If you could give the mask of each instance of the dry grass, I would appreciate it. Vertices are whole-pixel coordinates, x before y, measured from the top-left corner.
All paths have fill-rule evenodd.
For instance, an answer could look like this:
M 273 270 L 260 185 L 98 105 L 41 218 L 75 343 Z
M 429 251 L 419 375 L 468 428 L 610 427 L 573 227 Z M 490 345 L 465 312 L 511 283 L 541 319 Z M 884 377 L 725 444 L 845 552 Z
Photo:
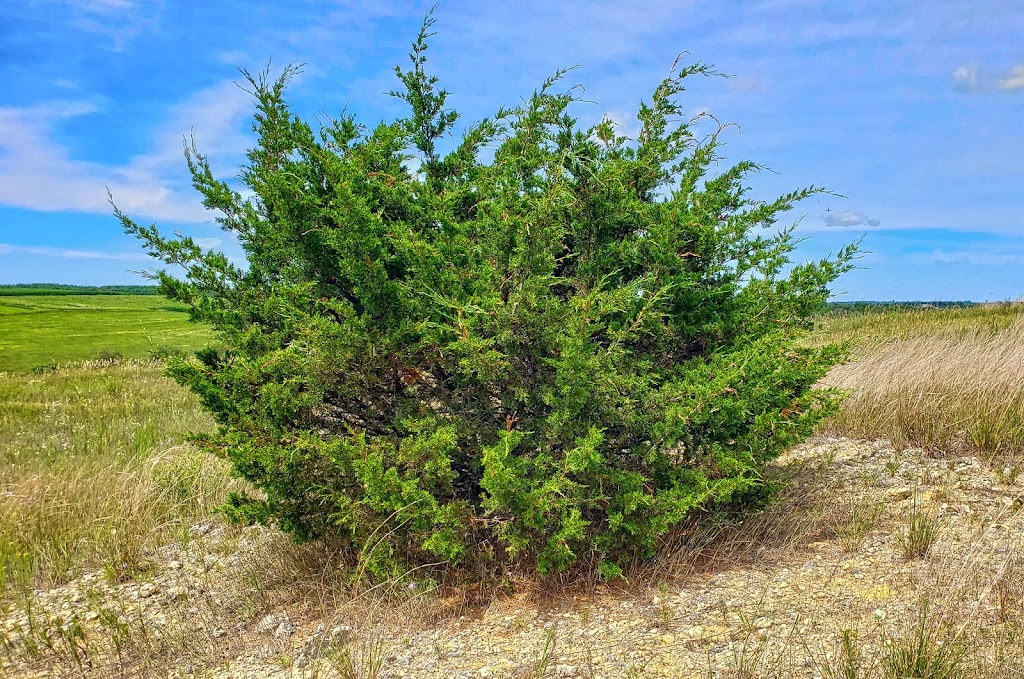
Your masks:
M 144 569 L 146 552 L 179 536 L 191 523 L 206 518 L 232 482 L 225 463 L 181 444 L 182 435 L 189 430 L 204 430 L 211 426 L 194 398 L 162 375 L 160 366 L 149 362 L 82 365 L 35 375 L 0 375 L 0 594 L 8 587 L 41 587 L 68 580 L 86 568 L 103 567 L 116 579 Z
M 862 438 L 889 438 L 898 449 L 916 445 L 931 451 L 979 451 L 991 457 L 1013 457 L 1024 452 L 1024 304 L 1003 304 L 957 309 L 876 312 L 826 318 L 818 328 L 817 339 L 852 340 L 854 361 L 834 369 L 826 379 L 826 383 L 852 392 L 839 414 L 823 426 L 824 431 Z

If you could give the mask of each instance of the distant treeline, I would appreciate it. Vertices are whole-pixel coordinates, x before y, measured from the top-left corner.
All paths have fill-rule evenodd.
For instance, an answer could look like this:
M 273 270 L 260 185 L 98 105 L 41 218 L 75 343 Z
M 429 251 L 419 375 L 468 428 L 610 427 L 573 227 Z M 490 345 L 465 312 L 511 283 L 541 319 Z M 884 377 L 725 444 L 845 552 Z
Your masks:
M 975 306 L 976 302 L 966 301 L 855 301 L 851 302 L 830 302 L 826 304 L 825 313 L 860 313 L 872 311 L 924 309 L 933 308 L 961 308 Z
M 0 285 L 0 296 L 55 295 L 155 295 L 159 293 L 156 285 L 117 285 L 95 286 L 83 286 L 60 284 L 36 283 L 38 284 Z
M 34 284 L 0 285 L 0 296 L 51 295 L 155 295 L 159 294 L 157 285 L 121 285 L 85 286 L 61 284 L 36 283 Z M 824 311 L 828 313 L 856 313 L 870 311 L 940 308 L 968 307 L 977 304 L 969 301 L 855 301 L 851 302 L 828 302 Z

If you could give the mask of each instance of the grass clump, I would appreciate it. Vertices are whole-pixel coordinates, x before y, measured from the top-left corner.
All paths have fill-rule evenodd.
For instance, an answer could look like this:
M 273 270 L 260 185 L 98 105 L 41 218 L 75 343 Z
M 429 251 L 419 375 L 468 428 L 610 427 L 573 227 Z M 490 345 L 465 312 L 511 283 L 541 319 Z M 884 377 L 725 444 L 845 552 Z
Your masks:
M 968 651 L 963 643 L 947 633 L 929 617 L 929 606 L 926 601 L 915 624 L 903 634 L 889 639 L 881 658 L 881 674 L 884 679 L 957 679 L 966 675 L 965 661 Z
M 840 541 L 845 552 L 853 552 L 858 549 L 868 534 L 876 528 L 884 513 L 884 504 L 876 501 L 854 503 L 849 509 L 848 514 L 838 516 L 833 520 L 832 531 Z
M 819 668 L 820 675 L 824 679 L 863 679 L 866 675 L 866 665 L 860 649 L 857 644 L 857 635 L 855 631 L 850 629 L 843 629 L 840 634 L 836 657 L 820 663 Z
M 330 667 L 338 679 L 378 679 L 384 666 L 385 659 L 391 650 L 391 643 L 387 635 L 387 631 L 382 629 L 371 630 L 371 634 L 368 638 L 345 644 L 329 650 L 326 656 Z
M 914 501 L 908 516 L 906 525 L 899 534 L 899 544 L 902 555 L 906 559 L 911 560 L 924 558 L 930 551 L 938 538 L 941 526 L 938 516 L 933 512 L 922 508 L 915 497 Z

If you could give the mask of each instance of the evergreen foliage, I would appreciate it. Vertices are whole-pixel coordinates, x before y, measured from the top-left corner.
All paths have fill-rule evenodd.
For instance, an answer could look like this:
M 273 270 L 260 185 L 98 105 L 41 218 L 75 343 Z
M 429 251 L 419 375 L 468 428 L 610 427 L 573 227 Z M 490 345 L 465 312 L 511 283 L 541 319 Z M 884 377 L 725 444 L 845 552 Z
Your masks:
M 568 113 L 576 96 L 558 88 L 566 71 L 560 71 L 523 103 L 467 127 L 458 142 L 446 143 L 458 119 L 425 66 L 431 17 L 413 44 L 409 70 L 397 69 L 409 117 L 367 128 L 347 113 L 316 130 L 291 112 L 284 95 L 293 67 L 276 79 L 245 73 L 257 106 L 253 128 L 259 138 L 239 179 L 256 197 L 246 198 L 215 175 L 193 141 L 185 150 L 194 185 L 247 253 L 244 268 L 182 236 L 169 237 L 114 211 L 151 254 L 185 274 L 155 273 L 164 294 L 189 305 L 193 318 L 216 329 L 218 346 L 171 362 L 171 375 L 199 395 L 220 426 L 206 444 L 222 452 L 261 494 L 231 497 L 225 510 L 235 519 L 273 524 L 303 540 L 326 539 L 343 547 L 362 571 L 388 577 L 414 565 L 528 565 L 547 575 L 585 560 L 611 578 L 628 559 L 650 555 L 667 530 L 699 511 L 727 503 L 743 504 L 762 493 L 764 466 L 836 407 L 839 395 L 812 387 L 843 355 L 842 347 L 804 348 L 797 341 L 828 298 L 828 285 L 851 266 L 854 246 L 820 262 L 792 264 L 793 229 L 777 225 L 781 215 L 820 190 L 811 186 L 766 203 L 750 199 L 747 181 L 760 167 L 744 161 L 716 175 L 720 134 L 698 135 L 699 119 L 680 122 L 685 79 L 711 73 L 703 64 L 676 67 L 637 113 L 642 130 L 634 141 L 619 134 L 610 119 L 584 128 Z

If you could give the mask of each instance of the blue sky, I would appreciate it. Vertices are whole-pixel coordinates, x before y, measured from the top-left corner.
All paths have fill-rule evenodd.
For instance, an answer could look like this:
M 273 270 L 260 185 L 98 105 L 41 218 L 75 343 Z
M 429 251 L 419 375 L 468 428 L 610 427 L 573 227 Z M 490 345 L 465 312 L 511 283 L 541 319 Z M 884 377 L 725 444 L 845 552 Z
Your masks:
M 1024 295 L 1024 16 L 1019 0 L 973 0 L 820 2 L 807 0 L 578 2 L 445 0 L 439 8 L 429 65 L 452 93 L 450 101 L 469 122 L 526 96 L 557 67 L 579 65 L 569 79 L 585 86 L 588 101 L 575 111 L 584 122 L 611 115 L 628 135 L 637 105 L 651 93 L 681 50 L 733 77 L 696 82 L 684 96 L 684 106 L 740 125 L 726 135 L 727 160 L 752 159 L 773 169 L 754 179 L 755 195 L 765 198 L 812 183 L 844 195 L 810 199 L 793 216 L 804 236 L 800 258 L 819 257 L 863 235 L 862 267 L 837 283 L 840 299 L 1012 299 Z M 161 0 L 0 0 L 0 283 L 49 282 L 94 284 L 138 282 L 136 271 L 150 265 L 110 214 L 105 186 L 125 211 L 142 221 L 185 232 L 237 256 L 236 248 L 204 212 L 188 182 L 180 141 L 190 130 L 226 178 L 236 174 L 250 139 L 250 97 L 237 87 L 239 65 L 253 70 L 300 61 L 308 66 L 290 90 L 290 100 L 304 117 L 347 108 L 368 124 L 401 113 L 401 102 L 385 96 L 430 3 L 407 1 L 294 0 L 290 2 Z

